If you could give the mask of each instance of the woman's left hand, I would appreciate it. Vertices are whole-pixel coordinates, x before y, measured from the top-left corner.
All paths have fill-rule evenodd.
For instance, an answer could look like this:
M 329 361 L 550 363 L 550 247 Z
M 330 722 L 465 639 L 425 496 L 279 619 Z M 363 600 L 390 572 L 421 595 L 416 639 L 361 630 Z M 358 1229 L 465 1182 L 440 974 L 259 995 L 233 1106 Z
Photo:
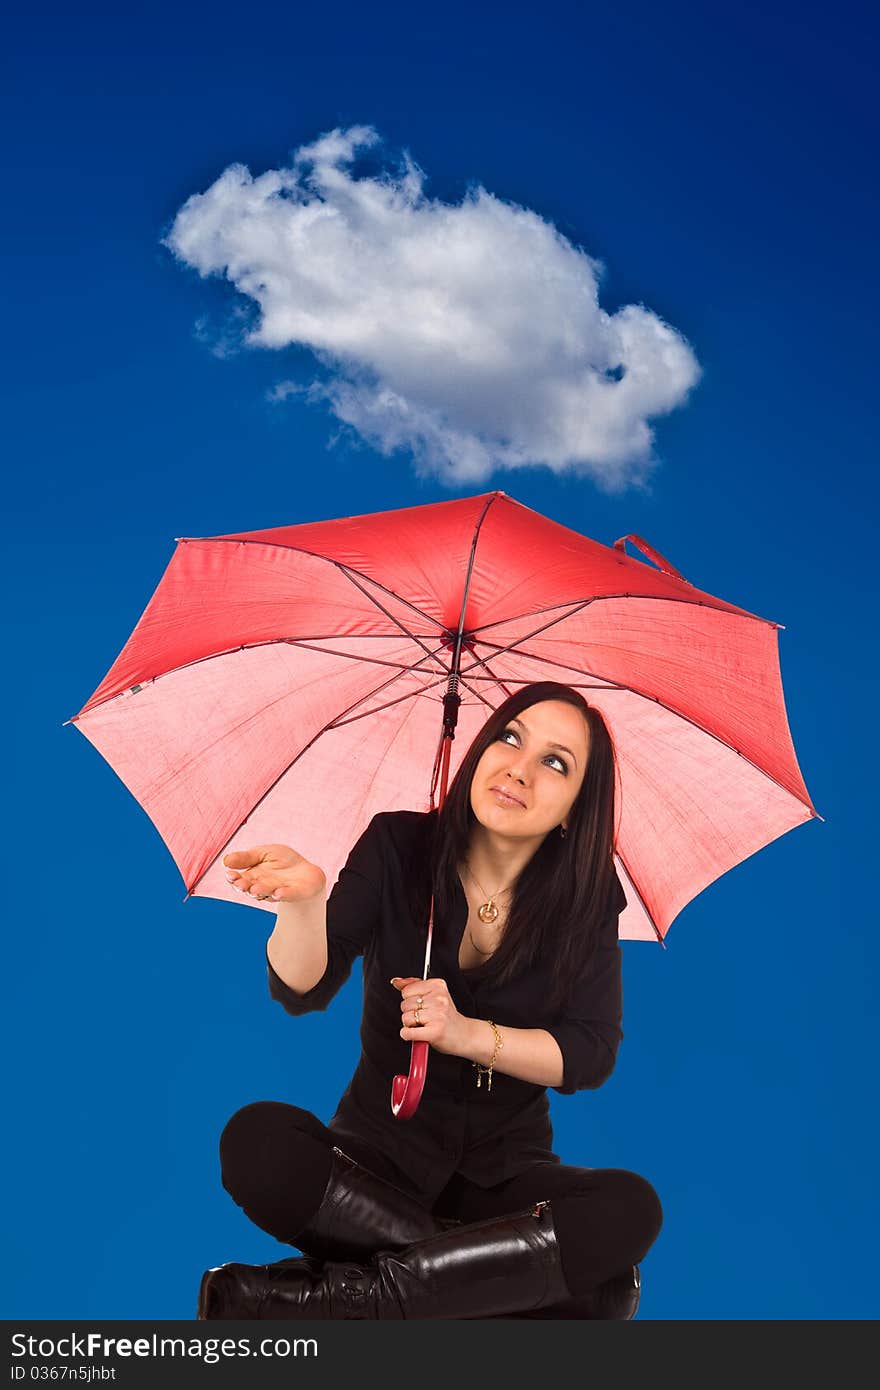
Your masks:
M 451 998 L 445 981 L 438 978 L 394 977 L 390 983 L 401 992 L 401 1012 L 403 1026 L 399 1035 L 405 1040 L 427 1042 L 439 1052 L 455 1055 L 463 1055 L 470 1021 L 457 1010 Z

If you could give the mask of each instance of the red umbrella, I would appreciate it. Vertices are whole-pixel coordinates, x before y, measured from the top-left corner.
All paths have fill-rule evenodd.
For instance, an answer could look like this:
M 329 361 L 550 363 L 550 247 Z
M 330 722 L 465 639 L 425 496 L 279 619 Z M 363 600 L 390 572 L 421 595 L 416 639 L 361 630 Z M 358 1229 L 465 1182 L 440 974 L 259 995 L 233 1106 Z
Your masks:
M 679 911 L 714 879 L 796 825 L 816 815 L 799 769 L 786 716 L 775 624 L 695 588 L 639 536 L 624 537 L 609 548 L 538 514 L 499 491 L 419 507 L 209 538 L 181 538 L 154 595 L 108 674 L 74 720 L 149 814 L 176 861 L 189 894 L 242 902 L 224 876 L 223 854 L 256 843 L 287 841 L 334 880 L 355 840 L 378 810 L 431 808 L 457 762 L 452 752 L 456 719 L 462 752 L 495 707 L 521 684 L 553 679 L 579 688 L 607 720 L 617 751 L 620 780 L 615 862 L 629 902 L 620 919 L 620 938 L 662 941 Z M 409 1110 L 404 1102 L 407 1078 L 396 1078 L 392 1105 L 402 1117 L 418 1103 L 428 1045 L 414 1043 Z M 658 568 L 625 554 L 629 539 Z

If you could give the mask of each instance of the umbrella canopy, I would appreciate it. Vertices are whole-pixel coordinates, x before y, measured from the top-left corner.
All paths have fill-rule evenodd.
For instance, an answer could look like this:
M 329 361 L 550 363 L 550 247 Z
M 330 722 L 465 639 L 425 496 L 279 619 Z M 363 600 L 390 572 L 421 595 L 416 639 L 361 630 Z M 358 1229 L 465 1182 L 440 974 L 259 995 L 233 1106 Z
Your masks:
M 662 941 L 679 911 L 715 878 L 796 825 L 817 815 L 800 773 L 786 716 L 775 624 L 693 587 L 640 537 L 624 537 L 608 548 L 529 509 L 500 491 L 418 507 L 208 538 L 181 538 L 155 593 L 107 676 L 73 720 L 148 813 L 176 861 L 189 894 L 242 902 L 224 876 L 223 854 L 267 841 L 287 843 L 324 869 L 331 884 L 372 814 L 388 809 L 428 809 L 434 802 L 436 759 L 452 655 L 459 632 L 461 702 L 449 776 L 492 709 L 523 684 L 550 679 L 574 686 L 604 715 L 616 747 L 620 777 L 616 867 L 629 901 L 620 918 L 620 938 Z M 627 555 L 628 539 L 658 566 Z

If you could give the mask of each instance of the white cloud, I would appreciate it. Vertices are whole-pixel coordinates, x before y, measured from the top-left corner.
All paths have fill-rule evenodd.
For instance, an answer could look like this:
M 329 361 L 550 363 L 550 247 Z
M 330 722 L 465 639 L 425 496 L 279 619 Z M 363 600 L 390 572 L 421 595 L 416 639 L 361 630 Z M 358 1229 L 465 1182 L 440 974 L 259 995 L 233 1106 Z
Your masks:
M 242 164 L 233 164 L 204 192 L 187 199 L 163 243 L 203 276 L 224 275 L 259 311 L 243 342 L 266 348 L 310 347 L 326 371 L 305 393 L 307 400 L 324 399 L 335 414 L 381 451 L 410 450 L 421 472 L 437 473 L 450 484 L 483 482 L 494 469 L 541 465 L 591 476 L 604 490 L 615 491 L 647 477 L 656 463 L 650 420 L 679 406 L 701 374 L 696 358 L 681 334 L 643 306 L 630 304 L 609 315 L 598 304 L 598 283 L 603 267 L 532 210 L 502 201 L 478 186 L 457 205 L 426 197 L 423 174 L 407 156 L 397 170 L 357 177 L 352 169 L 358 152 L 379 142 L 370 126 L 334 130 L 296 152 L 290 166 L 253 177 Z M 270 394 L 278 401 L 303 388 L 282 380 Z

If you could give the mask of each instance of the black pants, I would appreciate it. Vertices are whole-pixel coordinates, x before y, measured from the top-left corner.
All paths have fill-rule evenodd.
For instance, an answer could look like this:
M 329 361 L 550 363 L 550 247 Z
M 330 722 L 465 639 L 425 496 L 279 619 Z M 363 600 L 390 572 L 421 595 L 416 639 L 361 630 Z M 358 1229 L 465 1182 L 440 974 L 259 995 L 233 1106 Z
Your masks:
M 550 1200 L 565 1276 L 572 1292 L 579 1294 L 642 1261 L 659 1234 L 663 1217 L 660 1201 L 651 1183 L 629 1170 L 586 1168 L 551 1162 L 537 1162 L 519 1175 L 486 1189 L 455 1174 L 430 1209 L 435 1216 L 455 1219 L 468 1224 L 492 1217 L 520 1212 L 539 1201 Z M 367 1145 L 336 1135 L 309 1112 L 280 1102 L 266 1101 L 248 1105 L 231 1117 L 220 1140 L 222 1184 L 252 1221 L 280 1241 L 296 1246 L 296 1234 L 307 1226 L 323 1197 L 329 1175 L 331 1148 L 336 1145 L 380 1178 L 399 1186 L 399 1175 L 390 1160 Z

